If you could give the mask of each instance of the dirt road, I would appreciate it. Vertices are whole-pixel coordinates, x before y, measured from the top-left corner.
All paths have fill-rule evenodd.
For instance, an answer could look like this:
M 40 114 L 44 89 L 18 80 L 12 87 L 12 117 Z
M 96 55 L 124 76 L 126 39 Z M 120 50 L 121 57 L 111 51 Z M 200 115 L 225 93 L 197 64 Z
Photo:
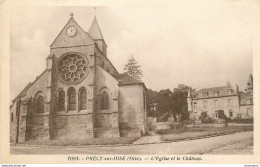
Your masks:
M 38 146 L 25 146 L 19 145 L 15 146 L 11 146 L 11 154 L 65 154 L 99 154 L 136 154 L 134 155 L 141 154 L 177 154 L 181 155 L 186 154 L 221 154 L 223 155 L 238 154 L 242 155 L 247 154 L 253 154 L 253 131 L 244 132 L 227 135 L 193 140 L 168 143 L 149 144 L 143 145 L 117 146 L 107 146 L 99 147 L 95 146 L 73 147 L 62 147 L 52 146 L 48 147 Z

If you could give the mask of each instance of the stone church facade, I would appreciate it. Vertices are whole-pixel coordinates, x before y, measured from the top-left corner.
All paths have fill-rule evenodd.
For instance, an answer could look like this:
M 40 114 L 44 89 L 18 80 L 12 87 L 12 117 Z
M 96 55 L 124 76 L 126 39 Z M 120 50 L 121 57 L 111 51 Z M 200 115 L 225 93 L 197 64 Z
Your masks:
M 146 133 L 146 99 L 145 94 L 146 88 L 144 83 L 126 74 L 119 74 L 116 69 L 107 57 L 107 47 L 96 18 L 96 16 L 93 21 L 88 32 L 85 32 L 77 23 L 72 15 L 68 22 L 50 46 L 50 53 L 46 60 L 46 69 L 42 74 L 37 77 L 35 81 L 28 84 L 14 100 L 10 108 L 11 125 L 10 136 L 12 142 L 22 142 L 30 140 L 75 139 L 102 138 L 133 136 L 140 136 Z

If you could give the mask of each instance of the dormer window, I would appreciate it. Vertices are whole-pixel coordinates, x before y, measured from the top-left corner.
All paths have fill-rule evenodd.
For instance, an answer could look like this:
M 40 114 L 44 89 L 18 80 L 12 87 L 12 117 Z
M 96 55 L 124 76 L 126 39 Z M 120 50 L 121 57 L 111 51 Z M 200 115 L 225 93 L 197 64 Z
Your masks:
M 228 96 L 229 95 L 233 94 L 232 93 L 232 89 L 227 89 Z
M 210 96 L 209 95 L 209 93 L 207 92 L 203 92 L 203 96 L 206 97 Z

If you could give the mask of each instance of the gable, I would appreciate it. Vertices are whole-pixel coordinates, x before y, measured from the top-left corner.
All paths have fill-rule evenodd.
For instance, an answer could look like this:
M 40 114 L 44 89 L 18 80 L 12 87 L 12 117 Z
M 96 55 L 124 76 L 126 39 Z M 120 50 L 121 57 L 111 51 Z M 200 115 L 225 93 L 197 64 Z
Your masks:
M 67 24 L 65 26 L 61 31 L 54 41 L 51 45 L 50 47 L 53 48 L 66 47 L 70 47 L 86 45 L 93 45 L 94 43 L 93 39 L 80 27 L 74 19 L 75 18 L 71 17 Z M 76 28 L 76 32 L 75 36 L 73 36 L 69 37 L 67 34 L 67 29 L 70 27 L 74 27 Z

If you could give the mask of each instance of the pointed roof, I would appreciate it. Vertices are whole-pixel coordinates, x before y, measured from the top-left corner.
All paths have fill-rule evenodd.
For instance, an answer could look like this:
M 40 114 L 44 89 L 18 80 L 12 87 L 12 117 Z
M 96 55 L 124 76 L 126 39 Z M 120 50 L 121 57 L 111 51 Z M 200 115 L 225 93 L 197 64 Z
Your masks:
M 232 85 L 231 85 L 230 81 L 227 81 L 226 87 L 232 89 Z
M 95 17 L 90 27 L 88 32 L 93 39 L 98 40 L 104 40 L 103 36 L 100 29 L 99 24 L 98 24 L 96 16 Z
M 71 17 L 67 23 L 56 38 L 53 42 L 50 47 L 52 48 L 65 47 L 69 47 L 87 45 L 93 45 L 94 43 L 93 39 L 91 38 L 89 34 L 82 29 L 74 19 L 73 15 L 71 15 Z M 67 29 L 70 27 L 75 27 L 77 31 L 76 32 L 75 36 L 71 37 L 70 38 L 67 34 Z
M 253 88 L 253 77 L 251 73 L 249 76 L 248 83 L 247 81 L 248 88 Z

